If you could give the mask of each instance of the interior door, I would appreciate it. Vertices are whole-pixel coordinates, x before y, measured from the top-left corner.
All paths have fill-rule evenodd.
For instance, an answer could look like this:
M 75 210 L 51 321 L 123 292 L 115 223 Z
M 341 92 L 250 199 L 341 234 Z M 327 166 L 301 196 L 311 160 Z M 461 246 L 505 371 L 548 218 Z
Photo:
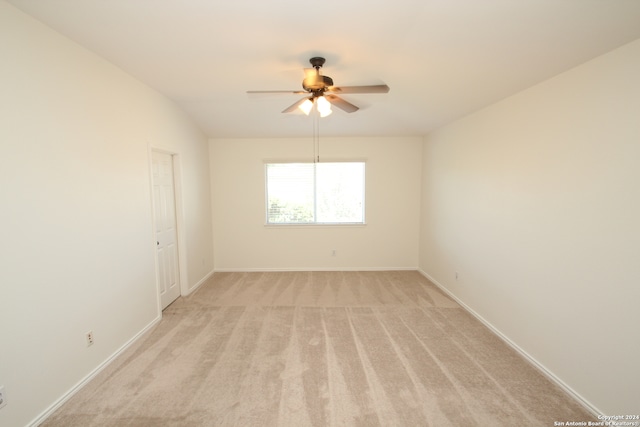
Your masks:
M 153 151 L 152 156 L 153 180 L 153 189 L 157 259 L 157 279 L 162 308 L 163 309 L 180 296 L 179 270 L 176 221 L 174 176 L 172 155 L 164 153 Z

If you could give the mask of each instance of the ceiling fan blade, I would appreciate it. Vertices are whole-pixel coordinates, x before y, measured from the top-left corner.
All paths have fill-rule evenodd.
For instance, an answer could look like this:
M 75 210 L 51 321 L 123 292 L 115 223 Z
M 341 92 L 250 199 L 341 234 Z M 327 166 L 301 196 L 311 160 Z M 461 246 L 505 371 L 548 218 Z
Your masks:
M 284 113 L 290 113 L 294 111 L 304 102 L 310 98 L 304 97 L 290 106 L 281 112 Z
M 333 105 L 349 113 L 355 112 L 360 108 L 356 106 L 335 95 L 331 94 L 325 94 L 324 97 Z
M 261 94 L 278 93 L 299 94 L 304 94 L 308 93 L 305 91 L 295 90 L 296 91 L 291 90 L 268 90 L 264 91 L 246 91 L 247 94 Z
M 385 93 L 389 92 L 390 88 L 386 85 L 382 84 L 382 85 L 355 86 L 332 86 L 328 88 L 327 92 L 338 93 L 343 93 L 347 94 L 356 93 Z

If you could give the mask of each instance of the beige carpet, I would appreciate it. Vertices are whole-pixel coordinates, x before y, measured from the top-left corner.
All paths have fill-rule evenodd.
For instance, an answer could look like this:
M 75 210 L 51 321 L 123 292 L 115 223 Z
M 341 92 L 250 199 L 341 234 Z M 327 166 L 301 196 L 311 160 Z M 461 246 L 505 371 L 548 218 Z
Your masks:
M 43 426 L 434 426 L 553 426 L 555 421 L 589 421 L 592 416 L 459 306 L 417 272 L 395 271 L 387 272 L 319 272 L 217 273 L 192 296 L 179 299 L 164 312 L 163 320 L 48 419 Z

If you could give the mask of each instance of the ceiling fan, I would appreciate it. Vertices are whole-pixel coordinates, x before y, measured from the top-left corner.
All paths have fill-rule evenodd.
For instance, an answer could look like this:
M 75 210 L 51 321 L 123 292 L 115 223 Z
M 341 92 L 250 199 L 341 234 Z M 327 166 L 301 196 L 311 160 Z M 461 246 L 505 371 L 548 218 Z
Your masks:
M 357 111 L 360 108 L 336 95 L 339 94 L 355 94 L 378 93 L 385 93 L 389 92 L 389 87 L 384 84 L 379 85 L 357 86 L 335 86 L 331 77 L 320 74 L 320 70 L 325 62 L 325 58 L 319 57 L 314 57 L 309 60 L 313 68 L 305 68 L 305 77 L 302 83 L 303 91 L 278 90 L 258 91 L 247 91 L 247 93 L 279 93 L 302 94 L 307 95 L 281 112 L 284 113 L 289 113 L 294 111 L 298 108 L 308 115 L 315 104 L 318 111 L 322 117 L 331 114 L 330 106 L 333 105 L 349 113 Z

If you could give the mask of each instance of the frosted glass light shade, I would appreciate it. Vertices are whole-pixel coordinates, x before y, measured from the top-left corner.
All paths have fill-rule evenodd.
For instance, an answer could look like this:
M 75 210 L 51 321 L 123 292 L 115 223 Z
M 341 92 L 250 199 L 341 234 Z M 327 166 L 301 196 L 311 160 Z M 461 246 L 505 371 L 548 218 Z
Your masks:
M 331 108 L 331 104 L 327 101 L 325 97 L 321 96 L 317 98 L 317 109 L 320 114 L 321 117 L 325 117 L 331 114 L 332 112 Z
M 307 99 L 301 104 L 300 104 L 298 108 L 303 111 L 308 116 L 313 106 L 313 101 L 312 103 L 311 99 Z

